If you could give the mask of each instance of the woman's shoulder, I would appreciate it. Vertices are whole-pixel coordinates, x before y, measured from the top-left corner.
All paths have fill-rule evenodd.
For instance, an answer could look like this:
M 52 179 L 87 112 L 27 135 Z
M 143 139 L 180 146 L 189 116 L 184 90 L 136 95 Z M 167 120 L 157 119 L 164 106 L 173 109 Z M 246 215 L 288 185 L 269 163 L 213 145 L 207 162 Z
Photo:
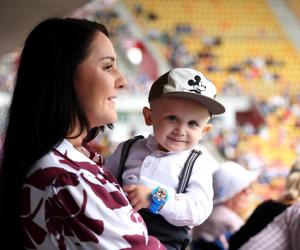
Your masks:
M 99 173 L 104 172 L 103 168 L 101 167 L 84 155 L 76 150 L 65 141 L 64 141 L 44 155 L 36 162 L 35 162 L 26 176 L 26 180 L 35 180 L 37 177 L 37 181 L 41 183 L 43 182 L 47 183 L 56 179 L 62 178 L 63 180 L 67 175 L 68 178 L 78 176 L 92 176 L 93 178 L 99 174 Z

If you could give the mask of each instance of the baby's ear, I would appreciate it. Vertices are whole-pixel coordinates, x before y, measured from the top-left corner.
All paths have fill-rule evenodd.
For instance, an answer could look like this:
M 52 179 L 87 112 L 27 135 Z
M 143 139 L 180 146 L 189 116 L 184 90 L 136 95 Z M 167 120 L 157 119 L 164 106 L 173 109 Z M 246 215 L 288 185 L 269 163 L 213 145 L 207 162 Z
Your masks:
M 212 128 L 214 126 L 211 124 L 206 124 L 203 129 L 202 132 L 204 134 L 208 133 Z
M 153 124 L 152 119 L 152 113 L 151 109 L 147 108 L 149 107 L 144 107 L 143 110 L 143 114 L 145 123 L 147 126 L 151 126 Z

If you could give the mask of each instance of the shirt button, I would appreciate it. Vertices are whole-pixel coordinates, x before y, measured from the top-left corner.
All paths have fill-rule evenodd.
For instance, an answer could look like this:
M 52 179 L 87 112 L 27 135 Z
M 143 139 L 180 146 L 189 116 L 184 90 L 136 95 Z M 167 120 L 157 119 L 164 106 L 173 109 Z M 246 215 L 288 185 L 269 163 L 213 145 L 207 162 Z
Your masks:
M 149 167 L 150 163 L 148 162 L 146 162 L 145 165 L 145 167 Z

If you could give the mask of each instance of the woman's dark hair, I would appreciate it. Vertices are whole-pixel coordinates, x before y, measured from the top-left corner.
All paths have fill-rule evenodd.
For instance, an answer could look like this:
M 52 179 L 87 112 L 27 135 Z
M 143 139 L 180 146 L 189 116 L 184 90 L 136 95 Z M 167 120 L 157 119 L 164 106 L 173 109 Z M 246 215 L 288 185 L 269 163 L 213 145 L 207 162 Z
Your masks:
M 8 245 L 10 249 L 18 249 L 22 248 L 21 230 L 19 217 L 20 213 L 20 192 L 25 175 L 31 165 L 65 138 L 75 128 L 75 123 L 79 121 L 80 129 L 78 136 L 84 131 L 89 131 L 89 123 L 85 114 L 81 107 L 74 89 L 74 77 L 78 66 L 88 55 L 91 42 L 97 33 L 101 32 L 108 36 L 105 26 L 88 20 L 68 18 L 51 18 L 42 22 L 34 28 L 27 38 L 22 53 L 16 77 L 16 82 L 8 115 L 7 125 L 4 142 L 1 154 L 0 185 L 0 203 L 1 245 L 1 249 L 5 249 L 7 240 L 14 239 Z

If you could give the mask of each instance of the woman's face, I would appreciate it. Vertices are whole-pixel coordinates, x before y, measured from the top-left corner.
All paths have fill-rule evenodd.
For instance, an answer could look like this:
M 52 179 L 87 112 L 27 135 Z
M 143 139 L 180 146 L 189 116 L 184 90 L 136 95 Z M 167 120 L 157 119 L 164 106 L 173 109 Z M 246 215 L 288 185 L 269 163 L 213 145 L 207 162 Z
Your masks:
M 88 51 L 88 55 L 78 67 L 75 77 L 75 89 L 77 93 L 79 101 L 92 127 L 108 124 L 116 121 L 117 117 L 115 106 L 115 100 L 117 97 L 119 90 L 127 84 L 125 79 L 118 69 L 116 63 L 116 54 L 110 39 L 102 33 L 98 32 L 91 43 Z

